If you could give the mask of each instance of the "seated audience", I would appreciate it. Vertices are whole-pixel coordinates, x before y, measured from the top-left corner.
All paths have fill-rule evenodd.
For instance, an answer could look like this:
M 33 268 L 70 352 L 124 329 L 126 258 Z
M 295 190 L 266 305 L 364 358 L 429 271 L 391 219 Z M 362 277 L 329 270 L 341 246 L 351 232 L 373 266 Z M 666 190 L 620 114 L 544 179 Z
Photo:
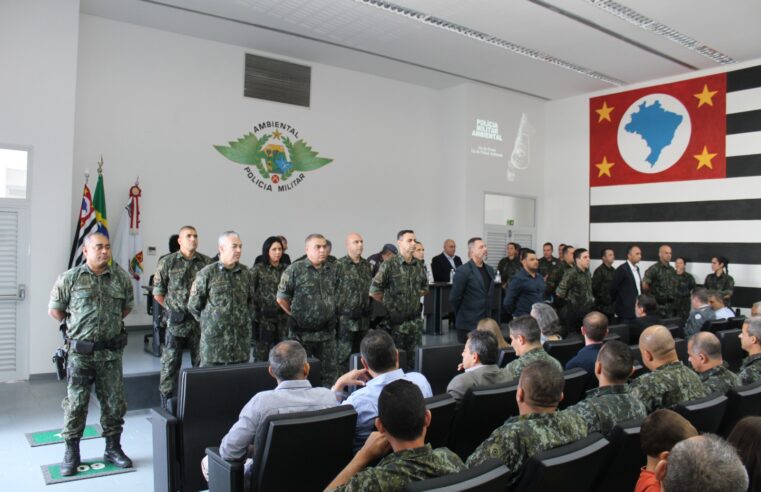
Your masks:
M 649 413 L 659 408 L 671 408 L 681 402 L 704 397 L 709 393 L 695 372 L 685 366 L 678 358 L 673 337 L 667 328 L 661 325 L 656 325 L 646 329 L 639 338 L 639 348 L 643 363 L 651 372 L 641 375 L 630 383 L 631 394 L 643 401 Z
M 635 306 L 635 318 L 630 324 L 630 336 L 634 339 L 638 339 L 642 332 L 647 328 L 654 325 L 658 325 L 662 324 L 662 319 L 659 315 L 657 302 L 653 296 L 646 294 L 642 294 L 636 297 Z
M 708 298 L 709 304 L 714 312 L 715 319 L 728 319 L 734 317 L 735 313 L 729 308 L 725 306 L 725 301 L 720 292 L 716 291 L 708 291 Z
M 592 311 L 583 318 L 581 332 L 584 338 L 585 344 L 574 357 L 566 363 L 565 369 L 581 368 L 591 375 L 594 373 L 598 354 L 608 333 L 608 320 L 606 316 L 600 312 Z
M 746 319 L 742 327 L 742 331 L 739 336 L 741 341 L 741 346 L 749 355 L 743 362 L 739 374 L 740 381 L 743 386 L 761 380 L 761 317 L 756 316 Z
M 690 363 L 699 376 L 709 394 L 718 391 L 724 394 L 731 388 L 739 385 L 739 377 L 724 366 L 721 349 L 721 342 L 712 332 L 698 332 L 688 340 L 688 355 Z
M 399 366 L 399 354 L 391 337 L 385 330 L 370 330 L 360 343 L 360 351 L 362 368 L 351 371 L 339 377 L 332 389 L 338 398 L 342 398 L 346 387 L 352 385 L 364 386 L 353 392 L 346 398 L 345 403 L 353 406 L 358 413 L 354 447 L 357 451 L 363 444 L 371 432 L 373 427 L 374 421 L 378 414 L 378 398 L 384 387 L 395 380 L 404 379 L 410 381 L 418 386 L 425 398 L 433 396 L 429 382 L 422 374 L 415 372 L 405 373 Z
M 753 416 L 743 418 L 737 423 L 726 440 L 735 447 L 748 473 L 749 479 L 748 491 L 756 491 L 761 485 L 761 417 Z
M 222 440 L 219 450 L 221 458 L 231 461 L 241 460 L 245 457 L 249 446 L 253 444 L 256 437 L 261 431 L 261 426 L 266 418 L 271 415 L 324 409 L 338 405 L 334 393 L 326 388 L 313 388 L 307 378 L 310 370 L 305 349 L 296 341 L 284 341 L 279 343 L 270 350 L 268 372 L 279 383 L 274 390 L 262 391 L 254 395 L 240 412 L 239 418 Z M 202 459 L 202 473 L 208 481 L 208 465 L 207 456 Z M 246 472 L 250 472 L 250 460 L 246 465 Z
M 505 340 L 501 330 L 500 326 L 497 321 L 491 318 L 483 318 L 478 322 L 476 330 L 485 331 L 489 332 L 493 334 L 497 340 L 499 350 L 504 350 L 510 348 L 510 344 Z
M 447 391 L 453 398 L 459 402 L 471 387 L 496 384 L 510 381 L 504 369 L 499 368 L 497 364 L 499 354 L 495 337 L 490 332 L 476 330 L 468 333 L 468 338 L 463 350 L 461 367 L 465 372 L 454 377 L 447 387 Z
M 660 492 L 661 488 L 660 481 L 656 478 L 655 471 L 659 462 L 667 460 L 671 450 L 678 442 L 699 435 L 694 426 L 682 416 L 671 410 L 665 409 L 659 409 L 647 416 L 642 423 L 640 430 L 640 439 L 642 451 L 646 456 L 646 466 L 642 468 L 634 492 Z
M 431 444 L 425 444 L 425 434 L 431 422 L 431 412 L 426 409 L 424 398 L 419 388 L 411 382 L 400 379 L 385 385 L 378 398 L 378 415 L 375 419 L 376 432 L 371 433 L 364 445 L 349 463 L 327 487 L 326 490 L 350 491 L 364 492 L 371 491 L 400 491 L 410 482 L 424 480 L 459 472 L 466 468 L 458 455 L 446 448 L 432 449 Z M 368 466 L 381 458 L 380 462 L 372 467 Z
M 537 360 L 526 366 L 521 373 L 516 397 L 520 415 L 510 418 L 490 435 L 468 458 L 467 466 L 472 467 L 492 458 L 503 460 L 511 474 L 509 486 L 517 482 L 528 459 L 539 452 L 574 442 L 587 436 L 587 425 L 578 414 L 570 412 L 556 412 L 557 407 L 563 397 L 564 380 L 562 372 L 556 365 L 544 360 Z
M 627 382 L 633 371 L 633 358 L 627 345 L 618 341 L 611 341 L 603 345 L 598 354 L 592 372 L 599 381 L 599 387 L 589 390 L 583 400 L 565 410 L 579 414 L 586 421 L 589 434 L 596 431 L 606 435 L 616 424 L 633 420 L 642 420 L 647 414 L 645 407 L 638 399 L 629 394 Z M 605 315 L 598 313 L 602 317 L 607 320 Z
M 530 316 L 537 320 L 540 330 L 540 340 L 542 344 L 548 340 L 552 341 L 561 340 L 561 327 L 559 318 L 554 308 L 548 304 L 541 302 L 532 305 L 531 309 Z
M 656 476 L 661 482 L 661 492 L 744 492 L 748 490 L 748 476 L 743 464 L 734 448 L 720 437 L 710 434 L 706 434 L 689 438 L 676 444 L 673 448 L 667 461 L 659 463 L 656 469 Z
M 701 330 L 706 321 L 715 319 L 713 310 L 708 301 L 708 291 L 704 288 L 694 288 L 691 294 L 691 310 L 684 327 L 685 336 L 690 337 Z
M 505 368 L 507 374 L 508 380 L 515 380 L 519 379 L 522 369 L 529 364 L 538 360 L 543 360 L 548 362 L 555 366 L 562 372 L 562 366 L 559 361 L 550 355 L 544 350 L 540 341 L 540 334 L 539 327 L 535 319 L 529 316 L 521 316 L 511 321 L 508 326 L 510 331 L 511 345 L 515 351 L 518 358 L 508 364 Z

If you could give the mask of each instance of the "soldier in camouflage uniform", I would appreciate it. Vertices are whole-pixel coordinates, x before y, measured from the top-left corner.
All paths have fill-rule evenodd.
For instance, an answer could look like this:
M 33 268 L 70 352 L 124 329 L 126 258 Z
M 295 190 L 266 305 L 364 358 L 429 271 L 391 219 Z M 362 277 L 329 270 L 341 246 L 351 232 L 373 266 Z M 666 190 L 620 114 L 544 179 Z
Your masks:
M 426 408 L 424 399 L 420 390 L 414 383 L 401 379 L 392 382 L 385 386 L 378 397 L 378 416 L 380 432 L 372 432 L 363 446 L 346 467 L 328 486 L 326 490 L 366 492 L 389 492 L 403 490 L 407 484 L 463 471 L 465 466 L 460 458 L 447 448 L 432 449 L 431 444 L 425 444 L 425 432 L 431 422 L 431 413 Z M 368 465 L 380 459 L 379 463 L 372 468 Z
M 329 388 L 338 376 L 338 358 L 335 292 L 335 263 L 327 261 L 327 241 L 321 234 L 310 234 L 306 239 L 306 259 L 295 262 L 288 267 L 282 275 L 277 294 L 277 302 L 290 317 L 288 321 L 290 337 L 300 342 L 306 350 L 308 355 L 319 359 L 322 364 L 322 384 Z
M 592 308 L 594 304 L 594 298 L 592 288 L 592 278 L 589 271 L 590 260 L 588 251 L 582 247 L 574 251 L 574 259 L 575 265 L 573 269 L 567 271 L 557 288 L 556 293 L 557 297 L 565 301 L 559 315 L 561 322 L 565 328 L 565 333 L 579 333 L 583 318 Z
M 647 414 L 645 407 L 638 399 L 629 394 L 627 382 L 633 371 L 633 358 L 627 345 L 618 341 L 609 341 L 603 345 L 598 354 L 597 360 L 595 364 L 594 375 L 599 381 L 599 387 L 587 391 L 584 399 L 578 403 L 570 407 L 565 411 L 577 413 L 586 421 L 588 432 L 599 432 L 604 435 L 608 434 L 615 425 L 632 420 L 640 420 L 645 418 Z
M 501 276 L 503 289 L 505 289 L 513 276 L 521 270 L 522 266 L 520 260 L 520 245 L 511 241 L 507 246 L 507 256 L 502 258 L 499 262 L 497 268 Z
M 680 317 L 684 323 L 689 315 L 691 307 L 690 294 L 696 286 L 696 282 L 694 278 L 690 273 L 686 272 L 686 260 L 682 257 L 675 258 L 676 282 L 676 288 L 674 304 L 674 315 Z
M 725 305 L 731 308 L 731 299 L 734 288 L 734 279 L 728 273 L 729 260 L 722 256 L 711 258 L 711 267 L 713 272 L 706 277 L 704 284 L 705 288 L 709 290 L 719 291 L 725 300 Z
M 234 231 L 227 231 L 218 238 L 219 261 L 206 266 L 198 273 L 192 285 L 187 307 L 188 311 L 200 322 L 201 334 L 200 348 L 201 354 L 201 367 L 244 363 L 248 362 L 251 344 L 251 331 L 254 303 L 254 294 L 249 268 L 239 262 L 242 249 L 242 243 L 238 233 Z
M 755 316 L 746 320 L 739 335 L 742 349 L 748 352 L 749 356 L 744 359 L 739 373 L 740 383 L 744 385 L 750 384 L 761 380 L 761 317 Z
M 699 332 L 690 338 L 688 342 L 688 356 L 691 365 L 707 388 L 708 393 L 719 391 L 723 395 L 731 388 L 739 386 L 739 377 L 723 365 L 720 340 L 712 332 Z
M 574 269 L 575 264 L 573 256 L 576 249 L 571 245 L 565 245 L 563 251 L 563 258 L 549 276 L 546 282 L 547 291 L 546 293 L 548 298 L 554 297 L 553 307 L 559 312 L 564 302 L 562 299 L 557 298 L 556 294 L 556 290 L 565 275 L 566 272 Z
M 406 372 L 415 368 L 416 348 L 422 345 L 423 322 L 421 314 L 420 297 L 428 294 L 428 281 L 419 261 L 413 257 L 416 242 L 415 233 L 410 230 L 401 230 L 397 236 L 397 247 L 399 254 L 383 262 L 372 282 L 369 292 L 371 297 L 384 304 L 389 315 L 382 326 L 388 330 L 398 348 L 407 351 L 407 367 L 403 368 Z
M 253 355 L 256 361 L 264 361 L 268 360 L 270 349 L 288 337 L 287 316 L 276 302 L 277 290 L 283 273 L 288 265 L 283 262 L 283 247 L 280 237 L 272 236 L 265 240 L 262 250 L 263 261 L 251 267 L 251 277 L 254 296 L 255 316 L 253 334 L 255 342 L 255 347 Z
M 543 256 L 539 260 L 539 271 L 546 283 L 547 279 L 548 281 L 549 276 L 559 264 L 560 260 L 552 255 L 553 251 L 553 247 L 552 243 L 548 242 L 543 244 Z
M 187 310 L 187 302 L 192 284 L 198 271 L 210 263 L 210 259 L 197 251 L 198 239 L 196 228 L 186 225 L 180 229 L 178 239 L 180 250 L 160 258 L 154 277 L 153 293 L 154 299 L 167 311 L 167 328 L 164 347 L 162 351 L 159 390 L 163 407 L 166 407 L 166 400 L 173 395 L 177 382 L 178 374 L 182 364 L 182 355 L 184 346 L 190 350 L 192 367 L 200 366 L 200 325 Z
M 587 436 L 587 424 L 578 414 L 571 412 L 555 412 L 561 399 L 564 386 L 563 372 L 547 361 L 536 361 L 526 367 L 521 375 L 517 392 L 517 400 L 520 416 L 510 418 L 500 427 L 494 430 L 490 436 L 469 456 L 466 463 L 468 467 L 472 467 L 492 458 L 500 459 L 504 462 L 511 474 L 508 485 L 514 485 L 519 479 L 526 461 L 532 456 L 540 452 L 577 441 Z
M 604 314 L 608 317 L 609 322 L 612 322 L 615 315 L 615 304 L 610 293 L 610 286 L 615 270 L 613 266 L 615 259 L 615 254 L 612 248 L 604 248 L 601 253 L 602 264 L 595 270 L 592 279 L 592 288 L 595 301 L 595 305 L 594 309 Z
M 651 266 L 647 269 L 642 280 L 642 285 L 643 291 L 648 293 L 656 299 L 657 305 L 657 312 L 660 317 L 665 319 L 674 316 L 674 304 L 676 296 L 677 281 L 675 268 L 670 265 L 672 254 L 671 246 L 663 245 L 659 247 L 659 261 Z
M 704 397 L 709 393 L 695 372 L 685 366 L 678 358 L 673 337 L 667 328 L 661 325 L 655 325 L 646 329 L 641 335 L 639 341 L 639 347 L 643 363 L 651 372 L 640 376 L 632 381 L 630 385 L 630 393 L 644 403 L 648 413 L 660 408 L 672 409 L 675 405 L 686 401 Z
M 85 426 L 93 383 L 101 409 L 101 424 L 106 442 L 104 460 L 122 468 L 132 467 L 132 461 L 123 453 L 120 442 L 127 407 L 122 374 L 122 354 L 128 340 L 122 320 L 134 307 L 134 293 L 128 274 L 115 264 L 109 265 L 111 258 L 110 242 L 105 235 L 97 232 L 87 235 L 83 245 L 84 264 L 68 270 L 59 276 L 50 294 L 48 314 L 59 322 L 65 320 L 68 326 L 67 337 L 68 352 L 67 383 L 67 396 L 63 399 L 64 423 L 62 433 L 66 446 L 64 457 L 60 470 L 63 476 L 75 475 L 80 464 L 79 442 Z
M 362 257 L 363 247 L 363 239 L 358 233 L 352 233 L 346 236 L 346 245 L 347 255 L 338 260 L 336 264 L 336 304 L 338 316 L 339 342 L 339 362 L 342 367 L 347 367 L 348 359 L 351 353 L 359 352 L 359 344 L 369 329 L 371 311 L 372 313 L 371 300 L 368 293 L 372 279 L 370 263 Z
M 541 334 L 539 326 L 536 320 L 530 316 L 521 316 L 512 320 L 509 324 L 509 329 L 512 349 L 514 349 L 518 359 L 511 361 L 504 369 L 508 380 L 517 380 L 526 366 L 539 360 L 544 361 L 554 366 L 562 372 L 563 368 L 559 361 L 548 354 L 543 348 L 541 342 Z

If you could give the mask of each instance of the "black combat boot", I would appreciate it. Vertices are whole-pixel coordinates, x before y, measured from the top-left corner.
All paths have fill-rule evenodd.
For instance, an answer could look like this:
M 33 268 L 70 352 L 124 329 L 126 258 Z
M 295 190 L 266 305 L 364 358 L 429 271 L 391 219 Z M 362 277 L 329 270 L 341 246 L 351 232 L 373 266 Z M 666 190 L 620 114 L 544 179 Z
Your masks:
M 60 472 L 62 476 L 71 476 L 76 474 L 78 468 L 81 463 L 79 447 L 80 439 L 74 437 L 74 439 L 65 439 L 65 452 L 63 460 L 60 466 Z
M 106 446 L 104 454 L 104 460 L 121 468 L 132 468 L 132 461 L 123 451 L 120 444 L 120 435 L 106 436 Z
M 168 396 L 160 392 L 160 396 L 161 408 L 168 411 Z

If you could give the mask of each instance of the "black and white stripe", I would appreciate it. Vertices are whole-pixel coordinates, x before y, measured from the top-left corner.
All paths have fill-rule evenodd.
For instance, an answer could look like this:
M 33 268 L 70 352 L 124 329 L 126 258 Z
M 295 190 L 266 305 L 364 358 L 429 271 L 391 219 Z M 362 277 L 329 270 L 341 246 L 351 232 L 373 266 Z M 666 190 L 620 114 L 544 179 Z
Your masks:
M 700 284 L 710 272 L 711 256 L 726 256 L 730 261 L 729 273 L 734 277 L 736 286 L 732 306 L 746 308 L 761 300 L 761 66 L 727 72 L 727 134 L 726 139 L 727 179 L 705 180 L 597 187 L 590 188 L 590 248 L 592 257 L 596 258 L 603 247 L 613 247 L 619 260 L 624 259 L 627 245 L 635 243 L 642 247 L 644 269 L 657 260 L 658 248 L 662 243 L 672 246 L 673 255 L 687 257 L 689 271 Z M 600 264 L 595 260 L 593 268 Z

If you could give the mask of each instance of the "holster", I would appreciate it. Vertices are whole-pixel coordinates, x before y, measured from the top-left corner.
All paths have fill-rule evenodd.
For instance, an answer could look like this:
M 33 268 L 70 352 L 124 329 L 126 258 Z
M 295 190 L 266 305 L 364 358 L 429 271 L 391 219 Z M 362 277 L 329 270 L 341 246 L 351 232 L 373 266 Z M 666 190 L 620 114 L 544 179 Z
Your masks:
M 128 338 L 126 332 L 124 332 L 111 340 L 94 342 L 93 341 L 83 340 L 69 339 L 71 350 L 80 355 L 92 355 L 94 351 L 105 350 L 119 350 L 123 348 L 127 345 Z
M 168 310 L 169 321 L 174 324 L 179 324 L 184 322 L 188 318 L 188 314 L 186 311 L 172 310 Z
M 387 319 L 390 325 L 397 326 L 403 324 L 404 322 L 416 320 L 420 317 L 420 314 L 416 312 L 416 313 L 407 314 L 395 312 L 390 312 Z
M 67 363 L 68 355 L 67 351 L 63 347 L 59 347 L 55 352 L 52 360 L 55 366 L 56 370 L 57 379 L 61 381 L 65 379 L 67 375 Z

